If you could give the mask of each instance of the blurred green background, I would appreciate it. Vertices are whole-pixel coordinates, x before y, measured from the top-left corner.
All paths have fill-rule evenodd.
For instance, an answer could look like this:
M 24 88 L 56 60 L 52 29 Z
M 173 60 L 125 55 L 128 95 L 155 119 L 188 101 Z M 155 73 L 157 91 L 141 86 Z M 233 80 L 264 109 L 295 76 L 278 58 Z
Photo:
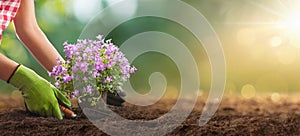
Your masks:
M 227 81 L 225 94 L 240 94 L 245 97 L 249 98 L 262 93 L 270 93 L 275 96 L 286 95 L 290 95 L 299 92 L 300 86 L 298 79 L 300 72 L 300 22 L 295 15 L 300 12 L 299 8 L 299 4 L 282 2 L 281 0 L 254 0 L 250 1 L 244 0 L 184 0 L 202 13 L 208 20 L 219 36 L 221 42 L 224 50 L 227 66 Z M 62 44 L 65 40 L 74 43 L 89 20 L 105 7 L 120 0 L 35 0 L 36 14 L 39 25 L 53 44 L 62 55 L 64 55 Z M 159 31 L 168 33 L 180 40 L 190 49 L 197 62 L 201 84 L 199 88 L 205 92 L 209 91 L 211 77 L 210 64 L 206 53 L 200 42 L 186 29 L 175 22 L 160 18 L 148 17 L 135 19 L 124 23 L 112 31 L 108 37 L 113 39 L 113 42 L 118 45 L 134 34 L 147 31 Z M 168 82 L 168 89 L 176 91 L 180 88 L 180 80 L 178 70 L 172 60 L 163 54 L 155 53 L 147 53 L 142 55 L 134 61 L 134 65 L 139 69 L 132 79 L 133 87 L 140 92 L 146 92 L 151 88 L 148 84 L 148 78 L 151 73 L 159 71 L 166 75 Z M 33 69 L 47 79 L 51 80 L 44 69 L 39 65 L 25 48 L 21 45 L 16 36 L 12 25 L 4 32 L 4 37 L 0 48 L 0 52 L 14 60 L 27 66 Z M 10 93 L 14 88 L 1 81 L 0 84 L 0 91 L 6 93 Z M 167 12 L 170 7 L 167 2 L 162 2 L 161 6 Z M 139 4 L 138 0 L 129 7 L 128 11 L 132 12 L 131 8 Z

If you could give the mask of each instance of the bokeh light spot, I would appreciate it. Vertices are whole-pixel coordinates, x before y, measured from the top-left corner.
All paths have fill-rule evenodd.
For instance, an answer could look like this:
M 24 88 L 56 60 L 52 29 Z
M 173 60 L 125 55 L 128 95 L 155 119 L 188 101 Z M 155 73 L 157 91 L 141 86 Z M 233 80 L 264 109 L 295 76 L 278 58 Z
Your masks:
M 256 90 L 254 86 L 250 84 L 247 84 L 243 86 L 241 92 L 241 94 L 244 98 L 249 99 L 255 97 L 256 93 Z
M 278 93 L 272 93 L 271 98 L 272 101 L 275 102 L 279 102 L 281 98 L 280 94 Z
M 270 41 L 270 46 L 273 47 L 277 47 L 281 45 L 282 43 L 282 38 L 278 36 L 275 36 L 271 38 Z

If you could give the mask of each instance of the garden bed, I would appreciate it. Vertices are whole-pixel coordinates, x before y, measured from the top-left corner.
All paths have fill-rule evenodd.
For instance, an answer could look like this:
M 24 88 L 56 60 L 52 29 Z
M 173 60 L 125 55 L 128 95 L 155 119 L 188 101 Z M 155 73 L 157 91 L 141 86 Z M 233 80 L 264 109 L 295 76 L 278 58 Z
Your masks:
M 238 97 L 224 98 L 217 112 L 209 122 L 204 127 L 199 127 L 197 123 L 203 107 L 206 101 L 200 97 L 195 107 L 196 107 L 187 119 L 178 127 L 167 135 L 275 135 L 296 135 L 300 134 L 300 102 L 289 99 L 285 99 L 275 103 L 267 97 L 263 98 L 249 99 L 245 100 Z M 0 135 L 107 135 L 93 125 L 77 108 L 75 110 L 79 116 L 75 119 L 65 119 L 61 121 L 54 118 L 49 118 L 39 117 L 25 112 L 22 99 L 17 95 L 0 95 Z M 143 107 L 127 104 L 123 107 L 109 107 L 120 115 L 129 119 L 141 119 L 148 120 L 156 118 L 166 113 L 176 101 L 173 99 L 164 99 L 153 105 L 147 107 Z

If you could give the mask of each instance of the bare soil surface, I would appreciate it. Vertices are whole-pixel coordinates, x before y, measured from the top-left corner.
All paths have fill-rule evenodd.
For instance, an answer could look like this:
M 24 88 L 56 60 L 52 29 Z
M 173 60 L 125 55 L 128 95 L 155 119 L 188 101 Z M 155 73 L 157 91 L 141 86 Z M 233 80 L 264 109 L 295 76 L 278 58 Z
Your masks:
M 269 97 L 248 99 L 242 99 L 239 97 L 228 97 L 224 98 L 217 112 L 209 122 L 203 127 L 198 126 L 198 122 L 202 109 L 205 104 L 205 99 L 199 98 L 193 111 L 185 121 L 171 133 L 167 134 L 171 136 L 176 135 L 260 135 L 300 135 L 300 100 L 285 99 L 275 102 L 268 98 Z M 23 101 L 18 94 L 14 94 L 10 95 L 0 95 L 0 135 L 73 135 L 106 135 L 106 134 L 93 125 L 80 111 L 79 109 L 75 109 L 79 117 L 75 119 L 65 119 L 61 121 L 54 118 L 39 117 L 26 112 L 23 105 Z M 140 119 L 148 120 L 157 118 L 169 111 L 176 101 L 173 99 L 164 99 L 153 105 L 145 107 L 143 107 L 127 104 L 123 107 L 111 107 L 115 112 L 124 117 L 131 120 Z

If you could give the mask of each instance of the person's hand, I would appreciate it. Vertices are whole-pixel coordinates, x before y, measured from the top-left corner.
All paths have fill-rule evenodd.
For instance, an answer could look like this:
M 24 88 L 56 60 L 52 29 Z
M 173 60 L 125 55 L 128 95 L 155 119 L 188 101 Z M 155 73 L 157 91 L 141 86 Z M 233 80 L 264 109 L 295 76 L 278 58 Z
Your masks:
M 115 93 L 108 92 L 107 97 L 107 103 L 108 105 L 117 106 L 123 106 L 123 103 L 126 101 L 121 97 L 125 97 L 126 95 L 125 91 L 121 90 L 121 91 L 117 93 L 119 94 L 113 94 Z
M 71 106 L 71 102 L 57 89 L 51 84 L 47 81 L 35 73 L 35 72 L 28 68 L 22 65 L 20 65 L 15 71 L 11 77 L 8 81 L 11 84 L 19 89 L 22 93 L 23 97 L 24 97 L 27 108 L 30 112 L 43 116 L 51 117 L 56 117 L 59 119 L 63 119 L 62 114 L 60 109 L 59 104 L 65 106 L 65 107 L 69 107 Z

